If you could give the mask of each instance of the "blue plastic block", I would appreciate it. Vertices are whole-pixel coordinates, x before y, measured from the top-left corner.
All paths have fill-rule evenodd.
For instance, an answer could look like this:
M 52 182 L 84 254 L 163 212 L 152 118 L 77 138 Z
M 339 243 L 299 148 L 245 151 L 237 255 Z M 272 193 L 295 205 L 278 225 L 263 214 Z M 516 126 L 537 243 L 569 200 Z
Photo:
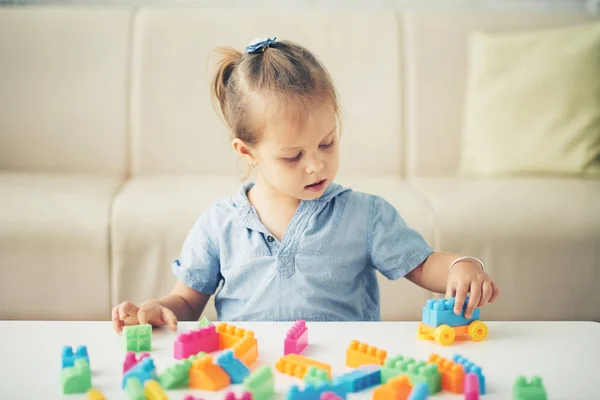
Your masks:
M 423 310 L 423 323 L 434 328 L 444 324 L 454 327 L 455 326 L 462 326 L 469 325 L 472 321 L 480 320 L 480 309 L 476 308 L 473 312 L 472 318 L 468 319 L 463 316 L 468 302 L 468 296 L 463 307 L 461 315 L 456 315 L 453 310 L 455 302 L 455 298 L 453 297 L 447 300 L 445 299 L 440 299 L 436 300 L 432 299 L 427 300 Z
M 86 346 L 80 345 L 77 349 L 75 355 L 73 352 L 73 348 L 70 346 L 64 346 L 63 348 L 61 357 L 62 361 L 62 368 L 70 367 L 74 367 L 75 360 L 81 358 L 86 360 L 88 365 L 90 365 L 89 357 Z
M 457 363 L 463 365 L 465 374 L 470 373 L 476 374 L 478 377 L 480 394 L 486 394 L 486 390 L 485 377 L 482 372 L 482 368 L 479 366 L 473 363 L 467 359 L 457 354 L 452 355 L 452 360 Z
M 377 368 L 365 368 L 363 369 L 358 369 L 342 375 L 336 378 L 336 382 L 344 382 L 345 386 L 346 392 L 351 393 L 359 392 L 381 384 L 381 369 Z
M 241 384 L 246 377 L 250 375 L 250 371 L 240 360 L 235 357 L 232 350 L 225 350 L 215 358 L 215 363 L 221 367 L 230 377 L 232 384 Z
M 346 383 L 345 381 L 335 381 L 332 383 L 326 382 L 322 382 L 318 385 L 306 385 L 303 391 L 297 385 L 293 385 L 287 393 L 286 400 L 318 400 L 323 392 L 333 392 L 344 400 L 347 398 Z
M 408 400 L 426 400 L 428 397 L 428 387 L 426 383 L 422 382 L 414 386 L 408 398 Z
M 124 375 L 122 383 L 122 388 L 125 389 L 127 381 L 130 377 L 135 377 L 139 379 L 140 383 L 143 387 L 146 380 L 152 379 L 154 380 L 158 380 L 157 376 L 156 369 L 154 362 L 151 357 L 146 357 L 134 366 Z

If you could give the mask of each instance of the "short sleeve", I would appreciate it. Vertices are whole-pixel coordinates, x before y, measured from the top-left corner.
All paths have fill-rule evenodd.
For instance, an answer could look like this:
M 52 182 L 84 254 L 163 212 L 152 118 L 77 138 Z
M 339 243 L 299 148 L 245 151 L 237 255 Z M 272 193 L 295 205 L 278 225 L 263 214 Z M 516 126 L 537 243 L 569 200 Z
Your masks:
M 213 233 L 218 225 L 210 208 L 201 215 L 188 234 L 183 244 L 179 259 L 175 260 L 172 265 L 172 270 L 177 279 L 194 290 L 209 294 L 215 293 L 221 280 L 219 251 L 217 241 Z
M 370 225 L 368 237 L 371 261 L 374 267 L 389 279 L 394 280 L 403 277 L 419 265 L 431 255 L 433 250 L 419 233 L 407 225 L 395 207 L 379 196 L 372 196 L 369 204 L 370 216 L 369 221 Z

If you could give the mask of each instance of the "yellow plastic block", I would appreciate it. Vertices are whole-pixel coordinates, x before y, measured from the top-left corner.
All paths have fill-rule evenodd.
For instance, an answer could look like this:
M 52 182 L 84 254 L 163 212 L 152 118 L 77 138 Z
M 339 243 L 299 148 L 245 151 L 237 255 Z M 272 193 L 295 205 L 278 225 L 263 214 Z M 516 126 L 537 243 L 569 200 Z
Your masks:
M 253 335 L 246 336 L 237 342 L 232 348 L 235 356 L 245 365 L 249 368 L 255 363 L 258 357 L 258 346 L 257 341 Z
M 277 362 L 275 366 L 277 370 L 283 373 L 303 379 L 307 371 L 310 366 L 327 371 L 329 377 L 331 380 L 331 369 L 330 365 L 324 364 L 296 354 L 289 354 L 284 356 Z
M 245 337 L 254 337 L 254 332 L 242 328 L 238 328 L 232 325 L 228 325 L 225 323 L 219 323 L 216 328 L 219 338 L 219 349 L 221 350 L 228 349 L 234 346 L 240 340 Z
M 144 385 L 144 393 L 146 396 L 147 400 L 168 400 L 168 396 L 166 394 L 163 389 L 157 381 L 152 379 L 146 381 Z
M 387 356 L 387 352 L 385 350 L 381 350 L 376 347 L 370 346 L 364 343 L 360 343 L 358 340 L 353 340 L 348 347 L 346 354 L 346 365 L 352 368 L 356 368 L 362 365 L 383 365 Z
M 87 392 L 87 396 L 88 400 L 106 400 L 102 393 L 97 389 L 93 388 Z

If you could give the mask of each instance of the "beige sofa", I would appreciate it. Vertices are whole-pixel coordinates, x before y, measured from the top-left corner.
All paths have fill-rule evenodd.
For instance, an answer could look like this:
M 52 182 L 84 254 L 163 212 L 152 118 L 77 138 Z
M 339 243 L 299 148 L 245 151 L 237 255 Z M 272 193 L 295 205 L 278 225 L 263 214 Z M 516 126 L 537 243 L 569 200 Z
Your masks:
M 300 42 L 314 51 L 330 69 L 340 94 L 345 115 L 339 183 L 386 197 L 435 248 L 481 257 L 503 291 L 498 302 L 485 308 L 484 319 L 600 320 L 600 181 L 552 178 L 469 180 L 458 177 L 468 33 L 478 29 L 494 32 L 567 25 L 595 18 L 588 15 L 527 15 L 411 12 L 298 12 L 165 8 L 13 7 L 0 10 L 0 319 L 108 319 L 111 306 L 122 300 L 138 302 L 165 294 L 175 281 L 169 268 L 193 222 L 207 205 L 236 191 L 244 171 L 230 150 L 227 132 L 214 113 L 209 101 L 210 49 L 223 44 L 241 48 L 255 37 L 271 35 Z M 421 306 L 431 294 L 405 281 L 391 283 L 382 277 L 382 318 L 390 320 L 419 320 Z M 206 315 L 215 318 L 212 303 Z

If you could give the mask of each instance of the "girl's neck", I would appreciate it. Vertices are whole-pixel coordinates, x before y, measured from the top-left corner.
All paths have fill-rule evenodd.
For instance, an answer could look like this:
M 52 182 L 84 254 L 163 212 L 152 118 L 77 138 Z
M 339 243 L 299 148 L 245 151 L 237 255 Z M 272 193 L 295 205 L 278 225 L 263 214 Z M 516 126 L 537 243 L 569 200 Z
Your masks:
M 259 174 L 257 177 L 255 185 L 251 189 L 248 194 L 250 202 L 254 205 L 255 202 L 262 204 L 267 204 L 271 206 L 275 206 L 280 209 L 283 208 L 292 208 L 296 209 L 300 203 L 299 199 L 286 195 L 278 191 L 263 179 Z

